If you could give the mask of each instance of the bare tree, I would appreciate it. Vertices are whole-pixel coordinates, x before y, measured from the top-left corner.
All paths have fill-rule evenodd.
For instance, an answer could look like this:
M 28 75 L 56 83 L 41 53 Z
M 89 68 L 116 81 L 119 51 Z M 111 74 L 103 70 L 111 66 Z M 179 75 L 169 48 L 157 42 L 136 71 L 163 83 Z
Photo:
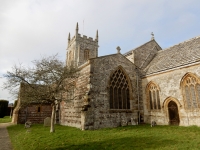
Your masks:
M 33 67 L 25 67 L 20 64 L 19 66 L 13 66 L 12 71 L 8 71 L 4 76 L 7 80 L 4 84 L 4 88 L 9 90 L 11 94 L 17 95 L 15 94 L 19 92 L 19 86 L 23 84 L 27 87 L 25 91 L 23 91 L 23 96 L 27 99 L 20 105 L 28 105 L 32 103 L 50 103 L 52 107 L 51 124 L 50 132 L 55 132 L 54 126 L 55 118 L 55 114 L 56 104 L 57 104 L 62 101 L 69 101 L 74 98 L 66 96 L 63 96 L 63 93 L 70 92 L 71 92 L 71 87 L 73 86 L 72 81 L 76 79 L 78 76 L 78 69 L 71 67 L 66 67 L 63 62 L 59 60 L 57 55 L 54 55 L 49 57 L 44 57 L 39 60 L 35 60 L 31 63 L 33 63 Z

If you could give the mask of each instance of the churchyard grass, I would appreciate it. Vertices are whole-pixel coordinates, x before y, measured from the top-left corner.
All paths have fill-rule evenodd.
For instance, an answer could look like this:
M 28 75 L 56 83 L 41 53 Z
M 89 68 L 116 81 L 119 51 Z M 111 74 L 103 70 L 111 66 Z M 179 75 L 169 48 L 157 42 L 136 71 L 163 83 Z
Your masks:
M 148 149 L 156 150 L 154 149 L 169 150 L 177 150 L 200 149 L 200 128 L 195 126 L 188 127 L 172 126 L 160 126 L 150 127 L 150 125 L 129 126 L 123 127 L 113 128 L 109 128 L 90 131 L 82 131 L 76 128 L 58 125 L 55 126 L 56 132 L 51 134 L 49 131 L 49 127 L 43 127 L 43 125 L 39 125 L 37 124 L 28 129 L 24 129 L 24 125 L 16 125 L 8 127 L 8 130 L 14 150 L 46 150 L 44 149 L 53 150 L 74 150 L 72 149 L 81 150 L 95 150 L 99 149 L 128 150 L 137 150 Z
M 0 123 L 7 123 L 12 121 L 12 117 L 11 119 L 10 116 L 4 116 L 4 118 L 0 118 Z

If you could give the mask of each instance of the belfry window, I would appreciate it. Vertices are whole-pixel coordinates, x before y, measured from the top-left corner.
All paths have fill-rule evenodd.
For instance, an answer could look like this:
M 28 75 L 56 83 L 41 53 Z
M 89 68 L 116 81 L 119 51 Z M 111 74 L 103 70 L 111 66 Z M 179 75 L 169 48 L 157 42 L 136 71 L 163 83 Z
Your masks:
M 89 50 L 85 50 L 84 53 L 84 59 L 86 62 L 89 58 Z
M 110 109 L 130 109 L 130 97 L 129 86 L 128 81 L 123 71 L 119 68 L 120 69 L 116 70 L 110 78 L 110 86 L 109 84 L 110 90 Z
M 160 100 L 160 94 L 159 89 L 157 85 L 153 83 L 149 83 L 147 87 L 147 95 L 149 104 L 149 108 L 152 110 L 157 110 L 161 109 Z
M 200 108 L 200 83 L 197 77 L 193 75 L 189 74 L 183 79 L 182 89 L 185 103 L 185 107 L 188 109 L 196 108 Z

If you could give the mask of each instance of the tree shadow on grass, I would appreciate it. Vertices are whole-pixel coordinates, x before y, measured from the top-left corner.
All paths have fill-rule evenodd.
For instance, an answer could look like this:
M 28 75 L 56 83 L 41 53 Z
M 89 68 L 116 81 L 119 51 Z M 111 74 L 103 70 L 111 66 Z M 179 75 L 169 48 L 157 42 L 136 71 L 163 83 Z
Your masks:
M 164 146 L 165 148 L 173 146 L 178 143 L 174 140 L 165 139 L 161 139 L 153 137 L 141 137 L 137 138 L 133 137 L 128 137 L 126 138 L 120 138 L 111 140 L 91 142 L 86 143 L 79 145 L 72 145 L 65 143 L 66 145 L 61 146 L 50 150 L 91 150 L 106 149 L 110 149 L 114 150 L 119 149 L 119 150 L 123 149 L 124 150 L 149 149 L 162 149 Z

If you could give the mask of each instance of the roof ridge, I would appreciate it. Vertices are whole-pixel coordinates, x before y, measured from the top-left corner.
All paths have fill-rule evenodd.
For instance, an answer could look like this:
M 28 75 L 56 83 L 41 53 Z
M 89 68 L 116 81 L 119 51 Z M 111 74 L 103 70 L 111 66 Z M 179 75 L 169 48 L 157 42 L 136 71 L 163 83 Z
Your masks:
M 101 58 L 111 56 L 113 55 L 117 55 L 119 53 L 115 53 L 113 54 L 105 55 L 96 57 L 94 58 L 90 58 L 89 60 Z
M 127 55 L 128 54 L 132 51 L 137 49 L 153 41 L 155 41 L 159 47 L 162 49 L 160 46 L 155 40 L 154 38 L 153 40 L 151 40 L 133 49 L 132 49 L 122 55 Z
M 197 36 L 192 38 L 188 40 L 186 40 L 184 41 L 169 47 L 161 50 L 162 51 L 158 51 L 158 53 L 165 51 L 172 48 L 176 46 L 178 46 L 191 41 L 196 39 L 200 38 L 200 36 Z
M 200 61 L 200 47 L 199 49 L 200 43 L 200 36 L 196 36 L 196 37 L 190 39 L 179 43 L 177 44 L 162 50 L 156 54 L 155 58 L 150 62 L 148 66 L 144 68 L 144 70 L 146 73 L 147 74 L 154 74 L 155 72 L 159 72 L 163 70 L 168 70 L 179 67 L 180 66 L 185 66 L 185 65 L 194 63 Z

